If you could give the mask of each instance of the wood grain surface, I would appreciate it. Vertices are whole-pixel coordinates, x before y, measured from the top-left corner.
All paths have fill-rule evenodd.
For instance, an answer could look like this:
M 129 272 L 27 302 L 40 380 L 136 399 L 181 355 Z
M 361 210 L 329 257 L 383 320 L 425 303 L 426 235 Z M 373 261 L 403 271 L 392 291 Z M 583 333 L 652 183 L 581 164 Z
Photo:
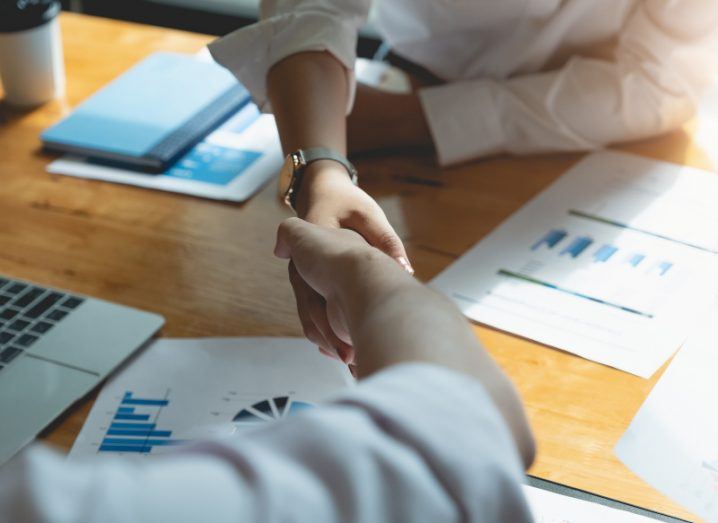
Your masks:
M 273 335 L 302 335 L 286 274 L 286 264 L 271 255 L 276 225 L 290 213 L 278 202 L 273 184 L 243 205 L 221 203 L 184 196 L 48 174 L 44 167 L 53 158 L 40 151 L 39 133 L 96 90 L 151 52 L 162 50 L 196 52 L 211 39 L 205 36 L 66 13 L 61 19 L 68 79 L 66 99 L 23 113 L 0 104 L 0 273 L 161 313 L 168 321 L 160 335 L 170 337 Z M 646 380 L 510 335 L 476 325 L 476 334 L 515 382 L 525 402 L 540 448 L 532 474 L 663 512 L 695 519 L 630 473 L 613 455 L 613 448 L 660 374 Z M 407 245 L 419 279 L 428 281 L 582 157 L 570 153 L 519 158 L 499 157 L 441 170 L 429 155 L 406 154 L 357 160 L 364 188 L 377 199 Z M 690 129 L 620 149 L 655 158 L 712 169 L 707 157 L 692 143 Z M 91 407 L 94 394 L 72 408 L 43 434 L 42 439 L 64 450 L 69 449 Z

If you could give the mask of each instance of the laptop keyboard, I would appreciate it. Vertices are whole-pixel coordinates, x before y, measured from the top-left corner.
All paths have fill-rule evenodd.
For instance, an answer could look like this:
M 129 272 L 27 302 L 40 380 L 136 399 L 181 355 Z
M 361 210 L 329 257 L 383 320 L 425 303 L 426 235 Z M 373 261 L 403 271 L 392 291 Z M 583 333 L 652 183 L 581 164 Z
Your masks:
M 83 303 L 84 299 L 76 296 L 24 282 L 0 277 L 0 373 L 11 362 L 25 350 L 35 343 L 76 308 Z

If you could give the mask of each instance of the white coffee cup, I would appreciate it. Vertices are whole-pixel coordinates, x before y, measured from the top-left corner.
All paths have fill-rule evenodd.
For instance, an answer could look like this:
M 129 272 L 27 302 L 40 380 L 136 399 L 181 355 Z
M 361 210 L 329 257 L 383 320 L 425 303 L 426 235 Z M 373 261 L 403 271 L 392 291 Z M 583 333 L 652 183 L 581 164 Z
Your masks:
M 15 106 L 26 107 L 35 106 L 64 95 L 65 87 L 65 75 L 59 24 L 57 16 L 60 10 L 60 4 L 55 0 L 12 0 L 0 3 L 0 78 L 7 102 Z

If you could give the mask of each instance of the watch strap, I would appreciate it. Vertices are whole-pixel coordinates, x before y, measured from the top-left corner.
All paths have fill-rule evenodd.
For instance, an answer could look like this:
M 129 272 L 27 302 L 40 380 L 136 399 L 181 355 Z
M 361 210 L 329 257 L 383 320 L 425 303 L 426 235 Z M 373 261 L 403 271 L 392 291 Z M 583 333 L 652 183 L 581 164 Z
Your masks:
M 303 157 L 304 168 L 311 163 L 321 160 L 331 160 L 340 163 L 347 171 L 353 183 L 356 183 L 356 179 L 358 174 L 352 163 L 343 155 L 327 147 L 314 147 L 306 149 L 302 149 L 298 151 Z
M 358 172 L 351 162 L 343 155 L 327 147 L 312 147 L 305 149 L 300 149 L 291 154 L 297 156 L 297 160 L 294 165 L 298 165 L 293 174 L 293 179 L 285 195 L 285 200 L 294 210 L 296 207 L 296 199 L 301 185 L 303 172 L 309 164 L 321 160 L 329 160 L 334 161 L 340 164 L 346 169 L 351 181 L 354 185 L 358 185 Z

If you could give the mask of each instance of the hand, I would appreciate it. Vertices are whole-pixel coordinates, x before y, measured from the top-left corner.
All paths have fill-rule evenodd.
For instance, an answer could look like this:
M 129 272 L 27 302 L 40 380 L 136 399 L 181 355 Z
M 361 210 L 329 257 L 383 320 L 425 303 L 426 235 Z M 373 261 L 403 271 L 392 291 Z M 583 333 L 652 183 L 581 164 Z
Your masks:
M 354 310 L 367 300 L 361 297 L 368 295 L 380 299 L 383 292 L 388 292 L 404 279 L 414 282 L 399 265 L 377 249 L 368 245 L 360 235 L 352 231 L 313 225 L 299 218 L 289 218 L 279 226 L 275 253 L 278 257 L 291 260 L 289 266 L 290 280 L 294 288 L 298 301 L 306 299 L 310 305 L 309 309 L 300 309 L 300 317 L 306 336 L 326 354 L 339 357 L 348 364 L 355 359 L 346 319 L 347 308 Z M 355 284 L 357 280 L 363 281 L 360 285 Z
M 305 172 L 297 199 L 297 213 L 299 217 L 311 223 L 328 227 L 351 229 L 360 234 L 371 245 L 379 249 L 398 262 L 409 272 L 413 273 L 402 242 L 390 224 L 380 206 L 366 193 L 351 182 L 344 168 L 334 161 L 318 161 L 310 165 Z
M 377 248 L 396 260 L 408 273 L 413 274 L 413 270 L 409 262 L 403 245 L 378 204 L 362 190 L 352 184 L 343 166 L 331 161 L 319 161 L 310 165 L 306 171 L 298 194 L 297 205 L 298 215 L 307 221 L 324 227 L 349 229 L 357 232 L 368 244 Z M 299 317 L 306 336 L 326 354 L 338 357 L 348 364 L 353 361 L 354 353 L 351 339 L 347 332 L 331 322 L 328 313 L 325 299 L 301 278 L 291 263 L 289 274 L 296 298 Z
M 436 292 L 421 285 L 378 249 L 371 247 L 357 234 L 351 231 L 316 226 L 297 218 L 291 218 L 280 224 L 275 251 L 276 256 L 291 260 L 291 265 L 299 278 L 324 301 L 330 326 L 340 332 L 351 332 L 361 353 L 357 369 L 360 378 L 393 365 L 409 362 L 423 362 L 441 366 L 473 376 L 480 381 L 507 423 L 526 465 L 532 462 L 535 450 L 531 433 L 518 396 L 510 382 L 480 344 L 466 319 L 454 304 Z

